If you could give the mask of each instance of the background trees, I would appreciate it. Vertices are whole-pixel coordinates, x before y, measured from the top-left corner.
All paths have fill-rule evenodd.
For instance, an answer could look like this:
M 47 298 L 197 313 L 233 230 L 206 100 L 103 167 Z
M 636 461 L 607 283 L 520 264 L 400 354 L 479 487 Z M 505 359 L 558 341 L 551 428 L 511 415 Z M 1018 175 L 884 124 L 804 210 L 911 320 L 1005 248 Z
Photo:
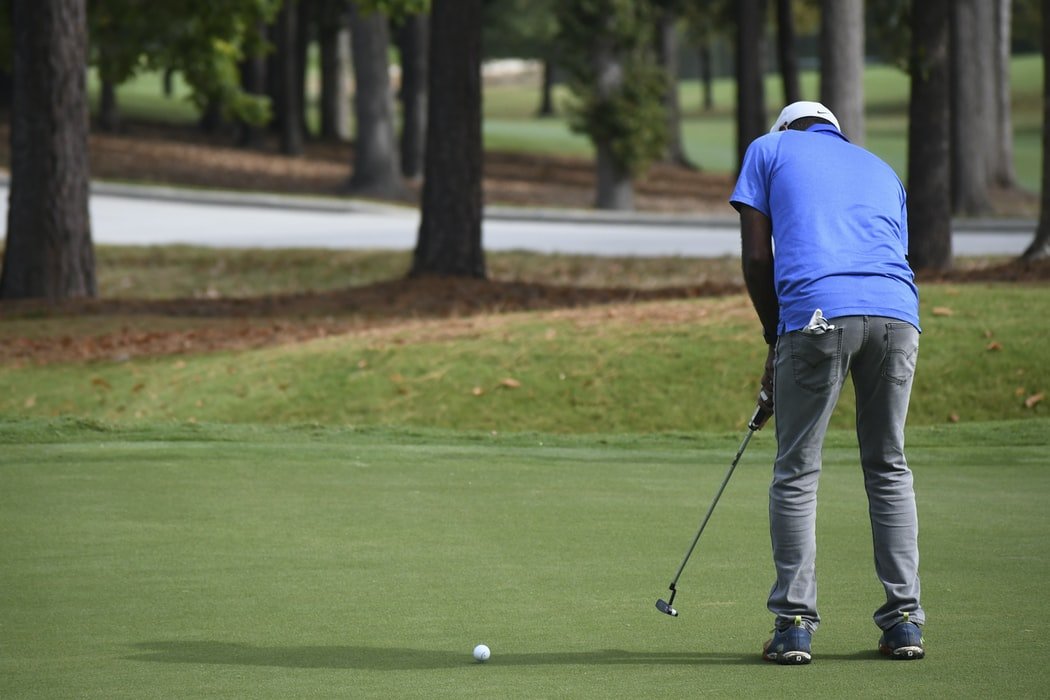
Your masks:
M 577 102 L 572 105 L 573 129 L 589 135 L 596 149 L 597 207 L 604 209 L 632 209 L 634 204 L 632 178 L 661 156 L 668 135 L 663 111 L 664 75 L 657 64 L 653 46 L 654 11 L 645 0 L 568 0 L 558 5 L 560 55 Z
M 143 70 L 181 76 L 209 125 L 238 122 L 242 145 L 266 147 L 257 125 L 270 124 L 284 153 L 298 154 L 310 138 L 341 139 L 348 135 L 350 103 L 344 71 L 347 33 L 354 29 L 354 161 L 347 164 L 354 191 L 374 196 L 405 198 L 405 181 L 426 174 L 416 272 L 484 275 L 480 243 L 480 112 L 465 72 L 484 56 L 531 56 L 546 64 L 538 112 L 551 113 L 552 64 L 560 65 L 573 95 L 572 126 L 592 139 L 595 155 L 597 207 L 622 209 L 633 206 L 633 182 L 655 158 L 685 162 L 676 113 L 675 61 L 717 37 L 735 37 L 736 117 L 739 158 L 749 142 L 769 129 L 764 78 L 775 67 L 764 43 L 775 35 L 785 102 L 804 97 L 798 83 L 796 22 L 805 42 L 820 24 L 821 99 L 834 109 L 851 141 L 863 142 L 864 122 L 861 74 L 866 32 L 911 74 L 908 174 L 913 266 L 939 268 L 950 266 L 950 215 L 985 213 L 994 189 L 1014 186 L 1008 62 L 1012 25 L 1031 46 L 1046 0 L 933 1 L 869 0 L 867 15 L 860 0 L 794 2 L 777 0 L 775 16 L 765 0 L 564 0 L 485 0 L 465 29 L 482 32 L 487 44 L 467 50 L 444 37 L 428 50 L 428 0 L 173 0 L 159 4 L 135 0 L 91 0 L 86 11 L 91 50 L 80 61 L 92 63 L 102 84 L 99 126 L 121 128 L 116 86 Z M 12 120 L 12 202 L 2 291 L 9 296 L 15 287 L 46 296 L 92 294 L 89 221 L 76 193 L 88 176 L 83 140 L 70 129 L 83 108 L 70 102 L 77 90 L 61 94 L 41 88 L 58 80 L 33 66 L 28 82 L 0 80 L 17 94 Z M 0 14 L 0 44 L 15 45 L 23 58 L 40 46 L 26 43 L 24 30 L 44 15 L 16 2 L 17 12 Z M 308 134 L 305 101 L 308 43 L 320 45 L 320 132 Z M 39 270 L 46 237 L 57 236 L 49 254 L 64 280 L 56 286 Z M 57 56 L 73 55 L 80 40 L 60 32 L 48 37 Z M 390 57 L 401 59 L 400 115 L 393 101 Z M 26 202 L 46 191 L 63 202 L 54 211 Z M 77 190 L 45 190 L 44 165 L 35 161 L 62 162 L 49 186 Z M 60 219 L 76 234 L 39 234 Z M 426 74 L 440 65 L 443 75 L 429 84 L 444 94 L 428 95 Z M 443 20 L 466 21 L 459 11 L 442 7 Z M 424 152 L 425 129 L 442 143 Z M 427 110 L 444 120 L 437 130 L 427 126 Z M 944 190 L 951 191 L 953 210 L 945 211 Z M 424 164 L 424 153 L 437 154 L 433 169 Z

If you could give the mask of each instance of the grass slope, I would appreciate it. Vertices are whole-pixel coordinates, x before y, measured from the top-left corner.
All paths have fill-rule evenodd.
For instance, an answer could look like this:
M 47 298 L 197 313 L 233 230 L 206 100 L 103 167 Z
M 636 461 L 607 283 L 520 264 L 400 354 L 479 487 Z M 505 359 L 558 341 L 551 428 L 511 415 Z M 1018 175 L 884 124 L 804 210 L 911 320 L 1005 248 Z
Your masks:
M 87 363 L 0 365 L 0 415 L 8 418 L 75 416 L 104 421 L 137 422 L 315 423 L 325 425 L 379 425 L 505 431 L 637 433 L 741 428 L 754 396 L 765 355 L 751 304 L 740 295 L 723 298 L 412 322 L 305 343 L 258 350 Z M 1050 328 L 1033 320 L 1033 310 L 1050 307 L 1050 289 L 1043 286 L 930 284 L 922 289 L 923 338 L 909 424 L 936 425 L 950 420 L 979 421 L 1045 416 L 1045 400 L 1026 407 L 1050 386 L 1050 370 L 1044 360 Z M 832 425 L 847 428 L 853 414 L 851 390 L 847 387 Z M 34 323 L 56 324 L 56 319 L 7 321 L 3 333 L 30 333 Z M 99 322 L 88 317 L 59 322 L 72 334 Z
M 771 624 L 763 605 L 770 578 L 765 502 L 773 436 L 757 434 L 681 582 L 676 621 L 654 610 L 740 439 L 738 432 L 655 437 L 531 435 L 213 426 L 109 428 L 81 421 L 0 423 L 0 621 L 0 694 L 4 697 L 682 697 L 885 697 L 888 688 L 906 687 L 916 697 L 1039 697 L 1048 683 L 1041 588 L 1048 575 L 1046 420 L 912 430 L 910 451 L 920 503 L 929 658 L 913 665 L 882 661 L 873 650 L 878 633 L 869 619 L 882 594 L 872 576 L 864 499 L 850 434 L 834 433 L 826 451 L 819 520 L 822 625 L 811 668 L 788 670 L 764 664 L 756 656 Z M 481 641 L 493 648 L 493 660 L 475 665 L 469 651 Z

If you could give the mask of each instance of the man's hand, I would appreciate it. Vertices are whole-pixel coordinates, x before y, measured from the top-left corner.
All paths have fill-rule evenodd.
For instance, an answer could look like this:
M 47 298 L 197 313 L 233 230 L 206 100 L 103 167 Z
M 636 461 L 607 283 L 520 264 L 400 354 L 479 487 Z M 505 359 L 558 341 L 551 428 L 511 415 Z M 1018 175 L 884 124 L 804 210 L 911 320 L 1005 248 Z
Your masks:
M 775 346 L 770 346 L 766 359 L 764 371 L 761 382 L 761 389 L 758 399 L 758 409 L 752 424 L 755 430 L 760 430 L 774 413 L 774 400 L 773 381 L 775 362 Z

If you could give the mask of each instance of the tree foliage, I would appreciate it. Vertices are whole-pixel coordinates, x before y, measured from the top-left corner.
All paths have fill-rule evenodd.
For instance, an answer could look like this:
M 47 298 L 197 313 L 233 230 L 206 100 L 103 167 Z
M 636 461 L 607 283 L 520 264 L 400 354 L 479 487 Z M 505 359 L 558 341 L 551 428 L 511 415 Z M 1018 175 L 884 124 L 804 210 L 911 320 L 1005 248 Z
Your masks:
M 191 99 L 201 108 L 210 103 L 220 104 L 226 116 L 258 124 L 269 119 L 269 105 L 267 99 L 245 93 L 241 87 L 239 64 L 246 57 L 267 50 L 268 46 L 260 32 L 261 26 L 273 20 L 282 0 L 168 0 L 159 3 L 146 0 L 93 0 L 89 5 L 89 31 L 91 43 L 91 59 L 103 80 L 119 85 L 141 71 L 176 71 L 182 73 L 192 90 Z
M 572 129 L 588 135 L 595 143 L 605 144 L 620 167 L 633 174 L 639 173 L 662 154 L 667 136 L 663 112 L 664 78 L 653 51 L 654 15 L 652 5 L 644 0 L 566 0 L 557 6 L 559 62 L 566 70 L 575 99 L 571 107 Z
M 492 0 L 485 5 L 483 35 L 485 57 L 493 58 L 554 59 L 554 43 L 558 28 L 555 10 L 557 0 Z

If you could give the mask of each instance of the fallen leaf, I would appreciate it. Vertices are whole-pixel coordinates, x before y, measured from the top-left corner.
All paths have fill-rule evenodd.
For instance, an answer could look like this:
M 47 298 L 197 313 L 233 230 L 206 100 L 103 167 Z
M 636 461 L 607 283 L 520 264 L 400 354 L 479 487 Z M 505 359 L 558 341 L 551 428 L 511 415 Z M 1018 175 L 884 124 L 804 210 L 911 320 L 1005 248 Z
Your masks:
M 474 386 L 471 391 L 472 395 L 477 396 L 481 396 L 484 394 L 484 390 L 479 386 Z
M 953 423 L 958 423 L 960 420 L 960 416 L 955 412 L 953 412 L 948 415 L 948 420 Z
M 991 351 L 998 351 L 1002 350 L 1002 344 L 996 341 L 993 341 L 986 346 L 986 350 Z
M 1023 387 L 1018 387 L 1015 391 L 1015 396 L 1019 398 L 1024 396 L 1026 393 L 1026 389 Z
M 1035 394 L 1034 394 L 1025 399 L 1024 404 L 1026 408 L 1030 409 L 1042 401 L 1045 397 L 1045 392 L 1040 392 Z
M 107 390 L 112 388 L 110 383 L 103 378 L 99 377 L 96 377 L 91 380 L 92 385 Z
M 31 395 L 25 400 L 24 405 L 25 408 L 33 408 L 36 404 L 36 399 L 35 395 Z
M 521 382 L 515 379 L 511 378 L 506 378 L 500 381 L 500 385 L 506 388 L 515 389 L 521 387 Z
M 941 306 L 943 307 L 934 307 L 932 310 L 932 314 L 935 316 L 952 316 L 953 312 L 951 308 Z

